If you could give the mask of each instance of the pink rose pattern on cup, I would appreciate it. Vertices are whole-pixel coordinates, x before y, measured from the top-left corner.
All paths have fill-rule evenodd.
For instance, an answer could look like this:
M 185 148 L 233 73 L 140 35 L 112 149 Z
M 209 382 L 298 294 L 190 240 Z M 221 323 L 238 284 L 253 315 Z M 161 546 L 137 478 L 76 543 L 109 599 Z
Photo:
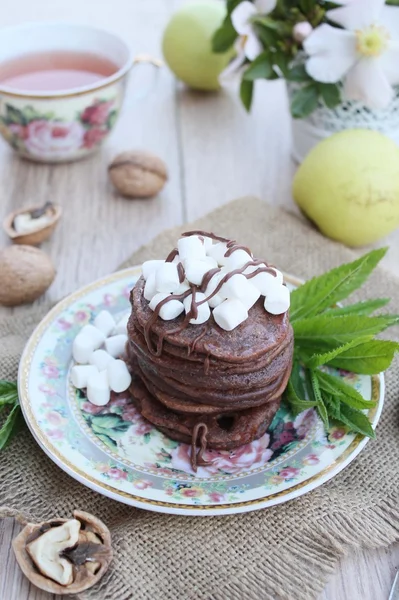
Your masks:
M 17 108 L 8 103 L 5 107 L 6 111 L 4 115 L 0 117 L 0 131 L 16 150 L 20 151 L 27 155 L 44 160 L 71 156 L 78 151 L 88 151 L 97 147 L 108 134 L 113 126 L 117 117 L 115 99 L 96 99 L 81 112 L 77 116 L 76 120 L 68 121 L 58 118 L 56 114 L 51 112 L 43 114 L 35 110 L 32 106 L 28 105 L 22 109 Z

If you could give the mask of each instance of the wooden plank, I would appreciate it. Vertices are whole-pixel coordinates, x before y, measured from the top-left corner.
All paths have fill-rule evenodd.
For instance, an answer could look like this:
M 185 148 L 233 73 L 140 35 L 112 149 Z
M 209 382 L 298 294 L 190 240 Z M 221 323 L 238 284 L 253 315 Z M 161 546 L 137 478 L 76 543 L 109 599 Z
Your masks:
M 357 551 L 343 559 L 325 589 L 319 600 L 387 600 L 396 573 L 399 567 L 399 543 L 390 547 L 373 551 Z
M 233 198 L 252 194 L 263 198 L 270 203 L 292 207 L 289 191 L 295 166 L 290 156 L 290 123 L 288 117 L 288 104 L 283 81 L 272 82 L 260 82 L 256 90 L 252 112 L 248 115 L 239 100 L 237 86 L 233 84 L 218 94 L 207 94 L 191 91 L 179 85 L 179 106 L 181 138 L 183 150 L 184 178 L 188 220 L 196 219 L 218 206 L 225 204 Z

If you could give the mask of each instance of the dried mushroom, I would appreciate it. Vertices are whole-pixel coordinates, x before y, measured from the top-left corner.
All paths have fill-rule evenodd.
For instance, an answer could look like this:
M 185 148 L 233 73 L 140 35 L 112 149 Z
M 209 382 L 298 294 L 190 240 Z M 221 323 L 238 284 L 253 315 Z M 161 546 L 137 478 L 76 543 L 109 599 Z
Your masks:
M 3 228 L 12 241 L 17 244 L 38 245 L 49 238 L 57 224 L 61 216 L 61 207 L 50 202 L 48 202 L 43 205 L 24 208 L 14 212 L 7 216 L 3 223 Z
M 97 583 L 107 570 L 112 558 L 111 536 L 109 531 L 102 521 L 88 513 L 76 510 L 73 514 L 74 519 L 56 519 L 38 524 L 28 524 L 13 541 L 13 548 L 18 564 L 27 578 L 40 589 L 56 594 L 75 594 L 87 589 Z

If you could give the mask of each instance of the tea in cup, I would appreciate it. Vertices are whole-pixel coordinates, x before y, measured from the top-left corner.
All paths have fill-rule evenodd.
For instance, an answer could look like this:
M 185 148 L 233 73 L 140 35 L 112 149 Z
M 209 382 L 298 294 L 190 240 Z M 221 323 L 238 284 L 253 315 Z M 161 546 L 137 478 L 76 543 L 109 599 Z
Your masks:
M 42 162 L 61 162 L 83 158 L 98 148 L 110 133 L 119 115 L 124 99 L 128 75 L 135 64 L 146 62 L 156 67 L 160 66 L 160 62 L 147 57 L 134 59 L 126 43 L 115 34 L 88 26 L 60 23 L 30 23 L 1 30 L 0 41 L 0 132 L 5 140 L 23 157 Z

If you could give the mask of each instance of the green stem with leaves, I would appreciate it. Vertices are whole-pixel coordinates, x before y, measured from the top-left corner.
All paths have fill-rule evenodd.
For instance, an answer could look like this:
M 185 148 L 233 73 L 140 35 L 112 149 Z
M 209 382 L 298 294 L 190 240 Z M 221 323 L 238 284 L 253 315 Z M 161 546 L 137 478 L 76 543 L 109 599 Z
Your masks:
M 0 380 L 0 413 L 8 411 L 8 413 L 0 429 L 0 450 L 4 449 L 10 441 L 17 429 L 20 416 L 20 407 L 19 403 L 17 385 L 16 383 L 3 380 Z
M 324 367 L 330 367 L 367 375 L 377 374 L 389 368 L 395 354 L 399 349 L 399 344 L 393 341 L 378 339 L 374 337 L 392 326 L 399 324 L 399 315 L 384 314 L 375 316 L 374 312 L 388 304 L 388 299 L 369 300 L 341 307 L 337 305 L 363 284 L 385 254 L 387 248 L 372 251 L 351 263 L 345 264 L 307 282 L 291 293 L 291 320 L 294 332 L 294 363 L 292 372 L 284 398 L 295 414 L 313 406 L 327 429 L 331 422 L 337 422 L 352 431 L 371 437 L 376 437 L 365 411 L 374 407 L 376 402 L 364 398 L 341 378 L 331 374 Z

